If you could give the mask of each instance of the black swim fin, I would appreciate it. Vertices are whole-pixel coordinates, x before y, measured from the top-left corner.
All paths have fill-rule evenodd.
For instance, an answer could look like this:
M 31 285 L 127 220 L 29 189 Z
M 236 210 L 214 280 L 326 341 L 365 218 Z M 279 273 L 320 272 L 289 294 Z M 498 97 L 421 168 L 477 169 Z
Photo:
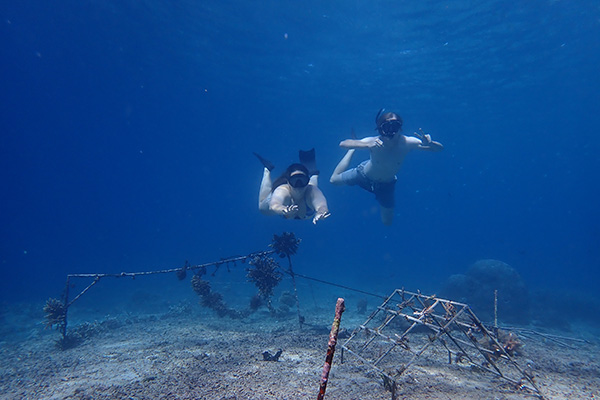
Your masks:
M 270 171 L 271 171 L 275 168 L 274 164 L 269 161 L 261 156 L 255 152 L 252 153 L 258 158 L 265 168 L 266 168 Z
M 314 148 L 307 151 L 299 150 L 299 159 L 302 164 L 308 169 L 310 175 L 319 175 L 319 171 L 316 166 L 315 150 Z

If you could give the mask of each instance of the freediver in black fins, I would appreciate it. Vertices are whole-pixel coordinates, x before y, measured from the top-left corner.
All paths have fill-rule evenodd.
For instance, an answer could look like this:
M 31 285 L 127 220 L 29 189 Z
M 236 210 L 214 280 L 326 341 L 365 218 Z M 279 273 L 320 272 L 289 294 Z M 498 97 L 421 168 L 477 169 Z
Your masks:
M 316 167 L 315 152 L 314 148 L 308 151 L 299 150 L 300 163 L 291 164 L 282 175 L 272 182 L 271 172 L 274 168 L 273 163 L 256 153 L 252 153 L 257 157 L 264 167 L 260 188 L 258 205 L 260 212 L 266 215 L 280 215 L 287 219 L 312 219 L 313 224 L 330 216 L 325 196 L 318 187 L 318 176 L 319 172 Z

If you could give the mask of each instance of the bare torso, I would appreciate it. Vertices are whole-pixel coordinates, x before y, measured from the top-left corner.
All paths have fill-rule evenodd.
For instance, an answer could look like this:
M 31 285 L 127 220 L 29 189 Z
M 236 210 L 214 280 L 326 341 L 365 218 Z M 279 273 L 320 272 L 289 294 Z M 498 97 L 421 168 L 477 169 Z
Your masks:
M 366 176 L 373 181 L 382 182 L 389 182 L 394 180 L 396 175 L 400 169 L 407 153 L 414 149 L 420 144 L 420 140 L 412 137 L 407 137 L 403 135 L 397 135 L 392 138 L 387 138 L 375 137 L 371 138 L 374 142 L 381 139 L 382 145 L 370 147 L 370 159 L 366 164 L 364 170 Z

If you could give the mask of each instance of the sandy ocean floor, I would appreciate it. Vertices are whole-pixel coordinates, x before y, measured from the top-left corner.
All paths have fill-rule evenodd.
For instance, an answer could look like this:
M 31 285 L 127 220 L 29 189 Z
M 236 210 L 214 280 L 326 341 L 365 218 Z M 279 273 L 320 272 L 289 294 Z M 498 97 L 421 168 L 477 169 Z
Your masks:
M 0 340 L 0 399 L 305 399 L 316 398 L 335 306 L 333 301 L 330 309 L 306 310 L 306 324 L 300 330 L 295 312 L 276 320 L 264 309 L 243 320 L 220 318 L 191 299 L 171 306 L 163 312 L 151 314 L 127 312 L 85 320 L 80 316 L 73 319 L 69 329 L 77 329 L 87 338 L 69 350 L 58 350 L 55 342 L 60 336 L 56 330 L 44 329 L 41 305 L 2 305 Z M 584 340 L 553 340 L 534 334 L 519 336 L 525 347 L 516 360 L 521 364 L 528 364 L 545 399 L 600 399 L 600 347 L 595 335 L 582 329 L 551 333 Z M 448 358 L 438 351 L 425 352 L 418 362 L 397 378 L 397 399 L 526 399 L 535 397 L 490 374 L 471 367 L 448 363 Z M 338 345 L 325 399 L 392 399 L 391 393 L 385 390 L 381 376 L 346 353 L 342 364 Z M 348 308 L 342 319 L 342 327 L 350 331 L 365 321 L 367 315 Z M 279 349 L 284 351 L 277 362 L 263 360 L 263 351 L 274 353 Z

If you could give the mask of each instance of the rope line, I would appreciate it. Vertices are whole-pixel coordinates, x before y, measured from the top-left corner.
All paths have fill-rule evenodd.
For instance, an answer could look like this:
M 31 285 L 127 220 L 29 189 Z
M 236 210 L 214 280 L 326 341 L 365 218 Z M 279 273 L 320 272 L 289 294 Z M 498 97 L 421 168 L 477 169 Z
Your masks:
M 151 271 L 132 272 L 110 273 L 67 274 L 67 278 L 97 278 L 112 277 L 116 278 L 123 277 L 132 277 L 148 275 L 174 273 L 182 270 L 187 267 L 182 267 L 178 268 L 175 268 Z M 221 261 L 212 262 L 190 266 L 186 268 L 190 270 L 202 269 L 211 266 L 218 266 L 229 263 L 239 261 L 244 261 L 249 258 L 257 256 L 262 256 L 274 253 L 273 249 L 268 251 L 257 252 L 244 256 L 240 256 L 219 260 Z
M 351 287 L 327 281 L 312 277 L 296 273 L 294 273 L 294 275 L 305 279 L 310 280 L 324 284 L 345 289 L 347 290 L 356 292 L 383 299 L 386 299 L 387 297 L 365 291 L 359 289 L 351 288 Z

